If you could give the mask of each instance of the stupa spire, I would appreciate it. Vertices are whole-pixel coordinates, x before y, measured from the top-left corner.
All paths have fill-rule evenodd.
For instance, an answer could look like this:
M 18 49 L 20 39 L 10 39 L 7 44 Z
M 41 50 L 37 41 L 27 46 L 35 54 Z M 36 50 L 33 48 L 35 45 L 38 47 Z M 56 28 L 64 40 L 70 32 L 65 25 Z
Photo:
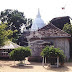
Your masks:
M 35 31 L 45 26 L 44 22 L 41 18 L 40 12 L 38 8 L 38 14 L 37 14 L 35 19 L 32 24 L 31 29 L 31 31 Z
M 39 18 L 41 17 L 39 7 L 38 9 L 38 13 L 36 17 Z

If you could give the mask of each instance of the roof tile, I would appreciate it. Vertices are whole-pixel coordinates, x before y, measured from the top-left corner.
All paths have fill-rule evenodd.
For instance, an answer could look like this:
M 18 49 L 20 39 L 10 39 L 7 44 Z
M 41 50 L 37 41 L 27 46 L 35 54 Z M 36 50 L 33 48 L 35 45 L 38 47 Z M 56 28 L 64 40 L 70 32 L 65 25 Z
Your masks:
M 49 23 L 49 24 L 38 30 L 37 32 L 40 34 L 44 37 L 71 37 L 71 35 L 58 28 L 51 23 Z

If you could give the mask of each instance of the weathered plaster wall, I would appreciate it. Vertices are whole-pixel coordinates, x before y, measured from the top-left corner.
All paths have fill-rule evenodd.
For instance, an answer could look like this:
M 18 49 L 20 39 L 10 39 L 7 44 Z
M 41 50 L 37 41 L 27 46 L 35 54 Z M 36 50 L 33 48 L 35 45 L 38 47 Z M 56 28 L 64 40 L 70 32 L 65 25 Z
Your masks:
M 66 54 L 67 60 L 68 60 L 70 56 L 69 53 L 70 52 L 69 49 L 69 42 L 67 38 L 46 38 L 48 39 L 43 39 L 44 41 L 49 42 L 53 42 L 54 47 L 59 48 L 61 48 L 64 52 L 65 56 Z M 35 42 L 28 44 L 31 46 L 32 52 L 32 56 L 40 56 L 40 54 L 43 48 L 42 45 Z M 31 42 L 32 42 L 32 41 L 31 40 Z
M 70 52 L 69 50 L 70 46 L 69 48 L 69 42 L 67 38 L 58 38 L 56 39 L 55 40 L 55 44 L 54 44 L 56 48 L 61 48 L 64 52 L 64 54 L 66 55 L 67 61 L 70 57 L 70 53 L 69 55 Z
M 35 43 L 31 43 L 30 46 L 31 46 L 32 56 L 40 56 L 40 54 L 43 48 L 41 44 Z

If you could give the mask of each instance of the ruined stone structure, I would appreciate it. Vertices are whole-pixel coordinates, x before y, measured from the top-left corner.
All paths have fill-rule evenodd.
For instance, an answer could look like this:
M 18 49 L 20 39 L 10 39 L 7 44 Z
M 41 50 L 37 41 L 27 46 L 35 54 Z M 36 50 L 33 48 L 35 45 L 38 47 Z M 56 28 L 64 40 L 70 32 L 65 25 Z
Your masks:
M 31 46 L 32 52 L 32 57 L 29 58 L 30 60 L 36 57 L 37 58 L 41 57 L 40 56 L 40 54 L 43 48 L 47 45 L 52 45 L 56 48 L 61 48 L 61 50 L 63 50 L 67 60 L 71 57 L 70 56 L 69 51 L 70 53 L 69 48 L 69 41 L 68 40 L 70 36 L 69 34 L 58 28 L 52 24 L 51 23 L 47 25 L 40 29 L 36 31 L 30 32 L 30 35 L 28 36 L 27 37 L 29 44 L 30 48 Z

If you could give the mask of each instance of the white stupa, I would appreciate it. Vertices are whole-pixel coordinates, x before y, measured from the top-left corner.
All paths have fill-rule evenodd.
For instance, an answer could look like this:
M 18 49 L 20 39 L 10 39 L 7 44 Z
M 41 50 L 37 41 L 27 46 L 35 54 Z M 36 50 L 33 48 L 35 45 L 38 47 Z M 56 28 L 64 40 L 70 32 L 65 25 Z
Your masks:
M 38 8 L 38 13 L 35 19 L 32 24 L 31 31 L 35 31 L 45 26 L 44 22 L 41 18 L 40 12 Z

